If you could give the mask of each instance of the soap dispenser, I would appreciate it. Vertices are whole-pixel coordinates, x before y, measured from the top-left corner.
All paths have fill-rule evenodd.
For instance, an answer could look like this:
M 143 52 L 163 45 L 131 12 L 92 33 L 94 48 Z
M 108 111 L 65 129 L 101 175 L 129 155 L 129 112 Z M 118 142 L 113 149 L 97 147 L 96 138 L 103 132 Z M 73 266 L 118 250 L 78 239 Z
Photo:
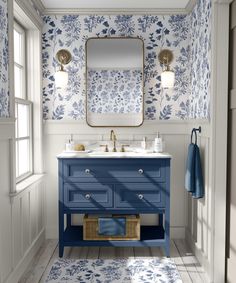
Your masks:
M 162 152 L 163 150 L 163 142 L 161 137 L 159 133 L 160 132 L 158 132 L 154 142 L 154 152 Z
M 145 136 L 141 142 L 141 148 L 144 150 L 148 149 L 147 148 L 147 139 Z

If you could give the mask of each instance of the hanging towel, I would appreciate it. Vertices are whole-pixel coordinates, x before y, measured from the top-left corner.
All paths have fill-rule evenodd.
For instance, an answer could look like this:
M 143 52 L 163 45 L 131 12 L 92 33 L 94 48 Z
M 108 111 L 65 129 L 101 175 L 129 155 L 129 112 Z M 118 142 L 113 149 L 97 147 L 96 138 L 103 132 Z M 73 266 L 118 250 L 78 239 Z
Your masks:
M 188 148 L 187 162 L 186 165 L 185 183 L 185 187 L 188 192 L 193 192 L 194 190 L 195 184 L 194 186 L 195 180 L 195 162 L 195 158 L 196 152 L 195 154 L 196 149 L 195 144 L 191 143 Z
M 204 188 L 202 170 L 201 163 L 200 152 L 199 148 L 197 144 L 197 138 L 196 131 L 193 130 L 191 136 L 191 142 L 188 148 L 188 153 L 186 166 L 185 183 L 185 187 L 187 191 L 192 193 L 192 197 L 195 198 L 200 198 L 204 197 Z M 192 141 L 193 131 L 195 134 L 195 143 L 192 143 Z

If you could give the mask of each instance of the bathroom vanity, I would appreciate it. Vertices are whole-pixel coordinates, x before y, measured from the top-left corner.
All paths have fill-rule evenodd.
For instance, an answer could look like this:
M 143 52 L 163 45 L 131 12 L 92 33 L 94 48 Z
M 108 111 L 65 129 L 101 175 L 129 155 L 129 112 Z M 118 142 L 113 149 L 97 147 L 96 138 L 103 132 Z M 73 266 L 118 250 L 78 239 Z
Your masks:
M 98 246 L 131 247 L 163 246 L 168 257 L 170 253 L 169 235 L 170 217 L 170 164 L 171 156 L 167 154 L 153 153 L 119 153 L 100 153 L 64 154 L 58 155 L 59 169 L 59 256 L 63 257 L 63 251 L 65 246 Z M 159 222 L 154 226 L 141 226 L 141 238 L 139 241 L 133 240 L 115 241 L 83 241 L 83 226 L 72 226 L 71 217 L 72 214 L 86 214 L 159 214 Z

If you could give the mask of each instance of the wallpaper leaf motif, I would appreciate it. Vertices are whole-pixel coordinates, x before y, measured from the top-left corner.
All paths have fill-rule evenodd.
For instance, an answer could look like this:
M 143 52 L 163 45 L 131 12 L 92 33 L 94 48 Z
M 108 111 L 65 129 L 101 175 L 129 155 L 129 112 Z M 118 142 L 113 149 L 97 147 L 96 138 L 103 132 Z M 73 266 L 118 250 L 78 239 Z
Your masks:
M 210 81 L 211 27 L 211 7 L 210 0 L 199 0 L 192 13 L 188 15 L 158 16 L 150 15 L 86 15 L 44 16 L 43 41 L 43 105 L 44 119 L 85 119 L 85 42 L 89 37 L 127 36 L 143 38 L 145 47 L 144 54 L 145 59 L 144 70 L 144 104 L 145 120 L 168 119 L 209 118 Z M 162 48 L 170 48 L 174 54 L 174 60 L 171 64 L 171 68 L 175 71 L 176 79 L 174 89 L 165 90 L 161 88 L 160 75 L 162 71 L 157 56 Z M 54 82 L 54 74 L 59 65 L 54 56 L 60 48 L 68 48 L 72 54 L 72 61 L 66 68 L 69 72 L 69 84 L 66 90 L 56 90 Z M 102 108 L 97 106 L 95 111 L 102 111 Z
M 211 72 L 210 70 L 211 62 L 211 0 L 202 0 L 197 2 L 197 4 L 193 10 L 191 14 L 191 23 L 190 21 L 191 29 L 191 45 L 190 59 L 192 63 L 190 67 L 191 72 L 191 81 L 190 88 L 191 86 L 190 105 L 189 114 L 190 118 L 197 119 L 206 118 L 210 118 L 210 86 Z
M 88 85 L 87 89 L 88 97 L 88 108 L 90 112 L 97 113 L 140 113 L 142 109 L 142 72 L 139 70 L 104 70 L 88 69 Z
M 9 91 L 8 72 L 9 59 L 8 52 L 8 25 L 7 4 L 7 0 L 0 0 L 0 117 L 5 118 L 9 117 L 10 113 L 9 112 Z

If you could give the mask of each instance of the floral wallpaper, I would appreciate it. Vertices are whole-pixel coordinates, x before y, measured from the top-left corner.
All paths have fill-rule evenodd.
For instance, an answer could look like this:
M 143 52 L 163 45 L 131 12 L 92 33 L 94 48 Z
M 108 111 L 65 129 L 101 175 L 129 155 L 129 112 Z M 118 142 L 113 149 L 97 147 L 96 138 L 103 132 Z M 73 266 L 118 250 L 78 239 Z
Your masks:
M 9 117 L 9 94 L 8 75 L 8 23 L 7 4 L 7 0 L 0 0 L 0 117 Z
M 43 33 L 43 76 L 44 80 L 43 93 L 43 105 L 44 119 L 85 119 L 85 42 L 89 37 L 120 36 L 130 36 L 139 37 L 144 40 L 145 48 L 144 88 L 145 94 L 144 100 L 145 104 L 145 119 L 166 119 L 187 118 L 188 114 L 189 96 L 190 75 L 189 70 L 190 43 L 189 32 L 189 15 L 162 16 L 144 15 L 143 16 L 133 15 L 114 15 L 110 16 L 82 15 L 61 15 L 57 16 L 44 16 L 45 23 Z M 174 53 L 175 57 L 171 67 L 175 69 L 176 77 L 175 89 L 171 90 L 161 90 L 160 76 L 162 69 L 157 58 L 159 51 L 163 48 L 170 48 Z M 67 67 L 69 74 L 69 83 L 66 90 L 60 90 L 55 88 L 54 79 L 54 74 L 58 66 L 55 57 L 56 51 L 62 48 L 67 48 L 72 54 L 73 60 Z
M 85 119 L 85 42 L 89 37 L 122 36 L 141 37 L 144 42 L 145 65 L 144 70 L 144 111 L 146 120 L 157 120 L 200 118 L 209 118 L 210 60 L 210 23 L 211 9 L 210 0 L 198 0 L 193 12 L 188 15 L 114 15 L 56 15 L 44 17 L 43 38 L 43 107 L 44 119 Z M 161 85 L 161 80 L 160 76 L 162 69 L 158 60 L 158 54 L 162 48 L 167 48 L 173 51 L 174 57 L 171 67 L 175 72 L 175 85 L 173 89 L 162 90 Z M 57 89 L 54 82 L 54 74 L 58 67 L 58 63 L 55 57 L 56 52 L 63 47 L 71 52 L 73 59 L 66 67 L 69 73 L 69 84 L 65 90 Z
M 88 81 L 87 85 L 88 101 L 88 108 L 90 112 L 97 113 L 140 113 L 142 110 L 142 72 L 139 70 L 104 70 L 88 69 Z
M 191 86 L 190 105 L 189 109 L 190 109 L 189 117 L 198 119 L 203 118 L 210 118 L 210 98 L 211 58 L 211 0 L 202 0 L 197 2 L 197 4 L 193 10 L 191 14 L 190 20 L 191 32 L 190 44 L 191 56 Z

